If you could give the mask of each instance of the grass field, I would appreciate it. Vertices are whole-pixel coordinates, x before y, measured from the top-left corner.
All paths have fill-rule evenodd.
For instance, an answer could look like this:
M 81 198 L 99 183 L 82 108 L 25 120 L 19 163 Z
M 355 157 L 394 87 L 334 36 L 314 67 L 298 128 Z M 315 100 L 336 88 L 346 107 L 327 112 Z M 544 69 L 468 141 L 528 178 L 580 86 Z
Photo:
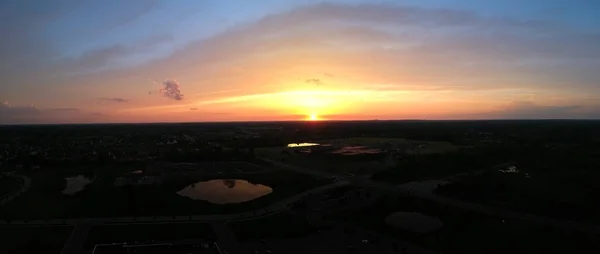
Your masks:
M 55 177 L 48 173 L 33 175 L 32 187 L 29 191 L 8 203 L 0 209 L 0 217 L 4 219 L 23 219 L 27 220 L 84 217 L 121 217 L 144 216 L 179 216 L 207 214 L 237 213 L 257 209 L 315 187 L 331 182 L 327 179 L 318 179 L 311 176 L 285 171 L 274 171 L 263 173 L 246 175 L 241 179 L 256 184 L 262 184 L 273 188 L 272 193 L 244 203 L 219 205 L 200 200 L 195 200 L 177 195 L 178 191 L 195 182 L 210 180 L 214 177 L 201 177 L 188 176 L 165 180 L 161 184 L 121 187 L 115 187 L 113 178 L 98 177 L 94 182 L 86 186 L 84 190 L 72 196 L 64 196 L 61 192 L 65 185 L 64 179 Z M 228 179 L 227 175 L 223 175 L 218 178 Z
M 276 239 L 300 237 L 311 234 L 317 231 L 317 228 L 315 228 L 308 223 L 305 218 L 287 213 L 277 213 L 279 214 L 272 215 L 258 219 L 243 221 L 229 223 L 228 225 L 230 229 L 236 236 L 239 241 L 265 239 L 267 238 L 272 239 Z
M 352 146 L 359 145 L 371 146 L 378 147 L 382 145 L 389 144 L 394 146 L 409 145 L 417 146 L 422 145 L 422 147 L 418 149 L 412 149 L 406 152 L 410 153 L 423 154 L 437 153 L 441 153 L 453 151 L 457 149 L 458 147 L 448 142 L 434 141 L 410 140 L 407 139 L 393 138 L 365 137 L 356 137 L 352 138 L 338 139 L 324 140 L 318 141 L 315 143 L 326 144 L 343 144 Z
M 412 242 L 426 248 L 447 253 L 596 253 L 600 250 L 596 243 L 600 241 L 600 237 L 548 228 L 516 220 L 508 220 L 439 206 L 430 202 L 408 197 L 402 197 L 384 196 L 373 205 L 368 207 L 340 212 L 327 217 L 328 219 L 337 220 L 358 225 L 362 227 L 394 235 Z M 387 216 L 397 211 L 416 212 L 439 218 L 445 225 L 437 231 L 420 235 L 388 226 L 384 221 Z
M 50 227 L 0 227 L 0 253 L 13 254 L 25 254 L 34 253 L 55 254 L 59 254 L 71 233 L 74 228 L 67 226 L 52 226 Z
M 74 204 L 74 199 L 63 195 L 61 192 L 65 185 L 64 179 L 49 173 L 40 173 L 36 174 L 28 174 L 32 180 L 30 189 L 18 197 L 1 207 L 0 212 L 0 218 L 7 219 L 41 219 L 64 218 L 63 214 Z
M 0 176 L 0 197 L 4 197 L 3 196 L 8 194 L 15 190 L 16 190 L 21 187 L 21 183 L 17 178 L 10 176 Z
M 355 156 L 351 156 L 333 155 L 328 153 L 320 154 L 299 154 L 286 147 L 270 147 L 266 148 L 257 148 L 256 153 L 258 157 L 271 159 L 294 165 L 316 169 L 334 173 L 350 173 L 360 175 L 370 175 L 377 172 L 388 169 L 394 166 L 395 162 L 384 154 L 380 155 L 366 156 L 361 155 Z M 401 139 L 360 137 L 354 138 L 309 141 L 312 143 L 323 144 L 330 144 L 341 147 L 348 146 L 366 146 L 372 148 L 397 148 L 407 155 L 447 153 L 458 149 L 458 147 L 447 142 L 427 141 L 421 141 Z
M 596 202 L 600 196 L 600 188 L 598 184 L 600 174 L 597 170 L 583 171 L 572 170 L 563 172 L 532 172 L 531 174 L 522 172 L 504 173 L 493 171 L 485 174 L 469 175 L 464 177 L 453 183 L 442 186 L 436 191 L 438 194 L 499 208 L 520 211 L 569 220 L 576 220 L 585 222 L 600 223 L 598 215 L 600 208 Z
M 128 242 L 141 241 L 139 242 L 155 240 L 156 241 L 182 240 L 187 239 L 201 239 L 211 241 L 217 239 L 211 226 L 205 223 L 169 223 L 167 224 L 139 224 L 117 225 L 109 225 L 97 226 L 91 229 L 84 244 L 85 249 L 92 249 L 97 244 L 106 244 Z

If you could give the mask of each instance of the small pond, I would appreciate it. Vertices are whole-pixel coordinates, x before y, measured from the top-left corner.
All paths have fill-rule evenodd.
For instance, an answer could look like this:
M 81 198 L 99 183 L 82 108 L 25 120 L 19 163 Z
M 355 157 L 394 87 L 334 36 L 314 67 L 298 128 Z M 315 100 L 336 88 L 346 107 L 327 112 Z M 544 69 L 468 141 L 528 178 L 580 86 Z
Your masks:
M 77 175 L 79 176 L 65 178 L 66 182 L 66 186 L 63 190 L 62 193 L 66 195 L 73 195 L 78 192 L 84 189 L 85 186 L 93 182 L 93 179 L 91 179 L 83 175 Z
M 203 200 L 215 204 L 226 204 L 247 202 L 269 194 L 273 191 L 270 187 L 264 185 L 251 183 L 245 180 L 231 179 L 216 179 L 208 181 L 200 182 L 192 184 L 177 192 L 178 195 L 190 198 L 196 200 Z
M 321 144 L 316 143 L 291 143 L 287 145 L 288 148 L 295 147 L 300 147 L 317 146 Z

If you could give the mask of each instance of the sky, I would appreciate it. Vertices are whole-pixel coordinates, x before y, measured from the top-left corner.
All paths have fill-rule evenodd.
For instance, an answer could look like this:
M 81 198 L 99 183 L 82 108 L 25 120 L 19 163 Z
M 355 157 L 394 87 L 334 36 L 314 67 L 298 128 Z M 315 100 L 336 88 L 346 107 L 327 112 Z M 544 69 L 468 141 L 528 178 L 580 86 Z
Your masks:
M 264 121 L 293 120 L 448 119 L 600 119 L 600 0 L 371 0 L 263 0 L 247 1 L 225 0 L 102 0 L 5 0 L 0 2 L 0 79 L 0 124 L 139 122 Z

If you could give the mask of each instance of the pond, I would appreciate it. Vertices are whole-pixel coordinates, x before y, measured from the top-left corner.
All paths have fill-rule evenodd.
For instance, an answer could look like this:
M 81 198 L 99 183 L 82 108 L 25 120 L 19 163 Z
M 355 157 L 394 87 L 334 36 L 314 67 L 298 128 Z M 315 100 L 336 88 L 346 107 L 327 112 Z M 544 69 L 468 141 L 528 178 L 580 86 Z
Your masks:
M 291 143 L 287 145 L 288 148 L 295 147 L 300 147 L 317 146 L 321 144 L 316 143 Z
M 93 179 L 91 179 L 83 175 L 77 175 L 79 176 L 65 178 L 66 182 L 67 180 L 66 186 L 63 190 L 62 193 L 66 195 L 73 195 L 78 192 L 84 189 L 85 186 L 93 182 Z
M 264 185 L 251 183 L 245 180 L 233 179 L 215 179 L 208 181 L 200 182 L 192 184 L 177 192 L 178 195 L 190 198 L 196 200 L 203 200 L 215 204 L 224 204 L 241 203 L 256 199 L 271 193 L 273 190 L 269 187 Z

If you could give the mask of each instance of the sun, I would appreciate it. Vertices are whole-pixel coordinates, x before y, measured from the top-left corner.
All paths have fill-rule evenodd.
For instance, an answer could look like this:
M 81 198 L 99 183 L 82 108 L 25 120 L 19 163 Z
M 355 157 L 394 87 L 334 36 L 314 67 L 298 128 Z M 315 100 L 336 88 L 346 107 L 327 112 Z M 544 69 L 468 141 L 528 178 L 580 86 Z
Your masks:
M 311 121 L 315 121 L 319 120 L 319 118 L 317 114 L 311 114 L 308 116 L 308 120 Z

